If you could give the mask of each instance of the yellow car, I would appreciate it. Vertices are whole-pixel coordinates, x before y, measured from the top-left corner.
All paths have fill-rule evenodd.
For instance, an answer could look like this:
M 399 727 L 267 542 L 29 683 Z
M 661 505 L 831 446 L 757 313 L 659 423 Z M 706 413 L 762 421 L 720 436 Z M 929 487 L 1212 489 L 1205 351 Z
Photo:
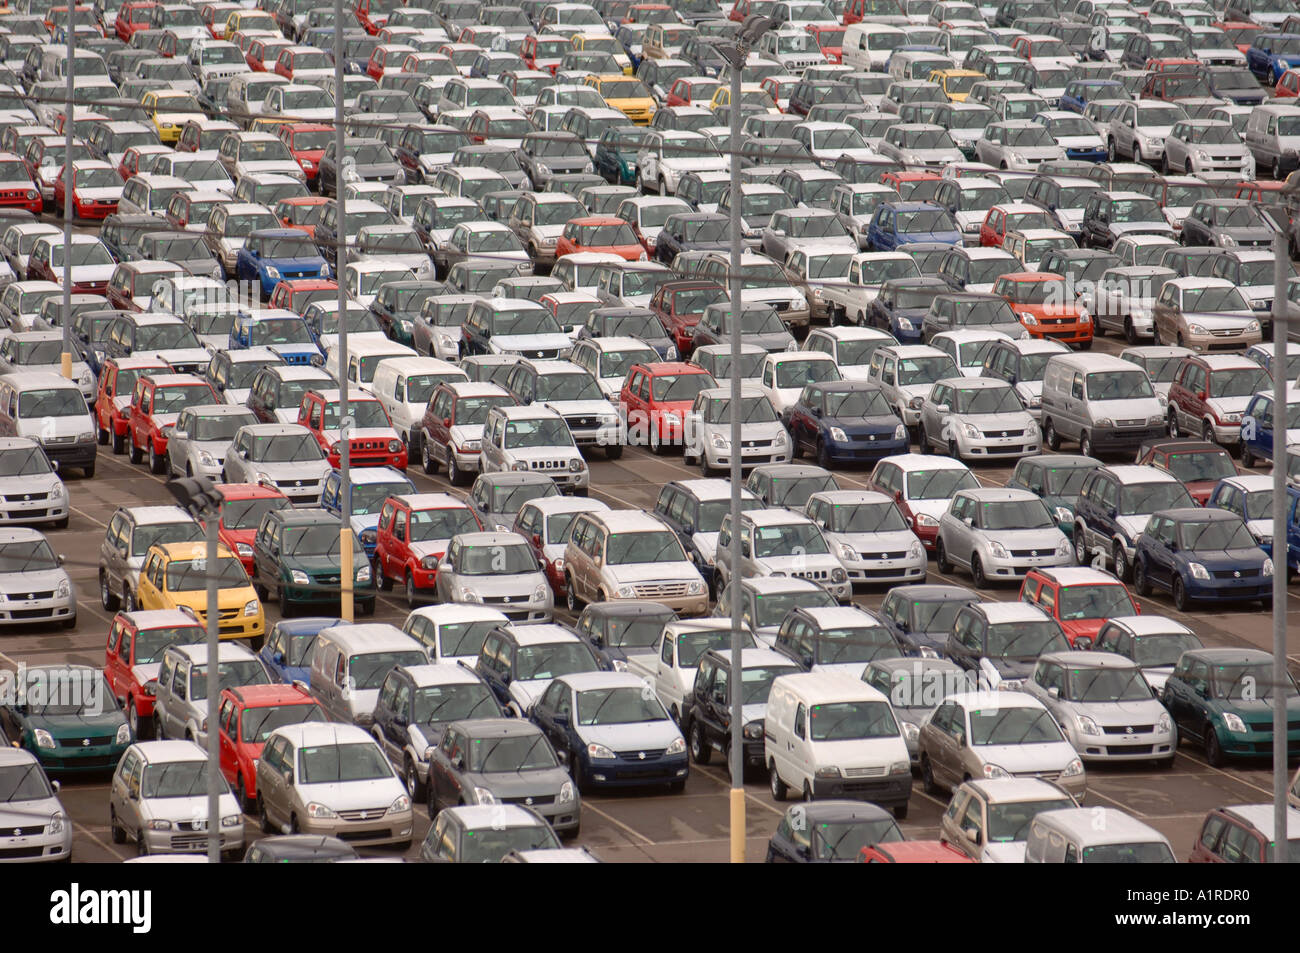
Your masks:
M 266 30 L 279 35 L 281 30 L 273 15 L 265 10 L 242 8 L 230 12 L 225 21 L 223 37 L 230 37 L 240 30 L 246 31 L 252 29 Z
M 605 100 L 609 107 L 623 112 L 634 124 L 649 125 L 656 111 L 655 102 L 650 92 L 638 79 L 620 74 L 588 75 L 584 81 L 588 85 L 596 89 Z
M 178 142 L 185 123 L 196 115 L 202 113 L 202 109 L 197 100 L 192 94 L 178 90 L 162 90 L 151 90 L 143 94 L 141 101 L 162 144 L 174 144 Z
M 147 552 L 137 587 L 139 606 L 141 610 L 164 609 L 182 609 L 193 613 L 200 624 L 206 626 L 207 590 L 206 542 L 154 544 Z M 219 637 L 224 640 L 249 639 L 258 645 L 265 635 L 265 618 L 262 605 L 239 559 L 223 545 L 219 547 L 215 573 L 218 579 Z
M 965 102 L 974 84 L 987 79 L 984 74 L 974 70 L 958 69 L 944 69 L 932 71 L 928 78 L 930 82 L 938 84 L 951 102 Z
M 600 51 L 610 53 L 622 69 L 624 74 L 630 76 L 635 72 L 631 59 L 618 41 L 609 35 L 574 34 L 571 38 L 574 50 L 584 51 Z
M 770 92 L 760 84 L 752 83 L 741 83 L 741 105 L 746 114 L 750 112 L 759 112 L 776 113 L 780 112 Z M 715 114 L 730 107 L 730 85 L 723 85 L 716 90 L 707 108 Z

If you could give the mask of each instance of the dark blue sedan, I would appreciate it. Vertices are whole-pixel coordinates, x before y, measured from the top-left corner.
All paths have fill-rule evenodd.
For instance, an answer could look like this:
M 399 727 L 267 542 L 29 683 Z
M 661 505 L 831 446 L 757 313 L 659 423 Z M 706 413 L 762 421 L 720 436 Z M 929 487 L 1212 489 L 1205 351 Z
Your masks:
M 869 251 L 891 251 L 911 243 L 939 243 L 958 246 L 964 243 L 958 224 L 948 210 L 932 203 L 922 202 L 883 203 L 876 210 L 866 232 Z
M 271 675 L 286 685 L 299 680 L 310 686 L 312 657 L 318 633 L 324 628 L 338 624 L 341 619 L 326 617 L 300 617 L 277 622 L 272 628 L 258 655 Z
M 1148 596 L 1156 588 L 1170 592 L 1176 608 L 1185 612 L 1195 603 L 1215 603 L 1259 600 L 1266 608 L 1271 607 L 1273 562 L 1261 549 L 1241 518 L 1230 511 L 1198 508 L 1183 508 L 1155 512 L 1137 541 L 1134 563 L 1134 584 L 1139 595 Z
M 874 462 L 884 457 L 908 452 L 909 438 L 904 422 L 899 419 L 879 385 L 863 381 L 829 381 L 807 386 L 785 415 L 785 423 L 790 433 L 796 455 L 801 452 L 813 453 L 823 469 L 831 469 L 833 465 L 852 462 Z

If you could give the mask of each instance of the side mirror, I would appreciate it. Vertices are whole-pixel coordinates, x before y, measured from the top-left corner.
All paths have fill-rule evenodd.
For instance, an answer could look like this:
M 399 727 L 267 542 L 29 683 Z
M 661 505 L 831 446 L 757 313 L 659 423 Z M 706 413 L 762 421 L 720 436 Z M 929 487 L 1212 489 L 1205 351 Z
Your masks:
M 63 554 L 58 554 L 56 557 L 57 564 L 61 566 L 65 564 L 66 556 Z
M 1093 647 L 1093 641 L 1091 637 L 1084 636 L 1080 636 L 1076 638 L 1073 646 L 1076 650 L 1085 651 L 1091 650 Z
M 978 845 L 981 843 L 981 835 L 979 831 L 972 829 L 965 829 L 964 833 L 965 833 L 967 839 L 973 844 Z
M 292 785 L 294 781 L 294 777 L 292 769 L 286 768 L 283 773 L 283 777 L 286 784 Z
M 935 406 L 935 411 L 940 414 L 946 414 L 950 413 L 950 406 L 947 404 L 939 404 Z
M 285 661 L 284 653 L 280 651 L 273 652 L 272 658 L 273 662 L 278 665 L 283 665 Z
M 443 418 L 443 422 L 444 426 L 450 427 L 452 424 L 452 420 L 449 416 L 445 418 Z
M 51 780 L 51 786 L 53 790 L 57 794 L 61 789 L 61 783 L 57 780 Z
M 964 730 L 957 730 L 955 737 L 956 744 L 960 747 L 964 747 L 966 742 L 966 738 Z
M 567 715 L 556 713 L 553 717 L 554 723 L 558 726 L 567 726 L 569 723 L 569 718 Z
M 968 517 L 963 518 L 963 523 L 969 527 L 973 525 L 973 518 L 968 516 Z
M 540 534 L 534 532 L 531 536 L 531 540 L 534 546 L 542 546 Z
M 691 523 L 688 522 L 683 524 L 683 533 L 687 536 L 693 536 L 696 531 L 695 526 Z
M 569 752 L 565 749 L 558 749 L 555 753 L 561 765 L 567 768 L 570 766 L 569 761 Z M 557 715 L 555 718 L 556 723 L 559 724 L 562 717 Z
M 1055 699 L 1059 699 L 1060 693 L 1059 687 L 1055 686 L 1048 687 L 1048 694 L 1051 698 Z
M 742 555 L 749 558 L 752 554 L 751 542 L 747 539 L 741 539 L 741 547 Z

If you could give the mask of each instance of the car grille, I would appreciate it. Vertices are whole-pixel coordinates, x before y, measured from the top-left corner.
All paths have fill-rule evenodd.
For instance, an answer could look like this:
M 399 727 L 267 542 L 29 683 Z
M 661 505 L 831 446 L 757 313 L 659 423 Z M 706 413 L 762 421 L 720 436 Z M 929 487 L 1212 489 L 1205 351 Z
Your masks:
M 40 846 L 23 846 L 25 847 L 7 848 L 0 848 L 0 859 L 15 859 L 39 857 L 43 855 L 44 847 Z
M 1259 576 L 1259 569 L 1244 569 L 1240 570 L 1215 570 L 1211 572 L 1212 577 L 1218 579 L 1254 578 Z
M 1211 155 L 1210 164 L 1210 168 L 1201 171 L 1222 172 L 1228 172 L 1235 173 L 1240 172 L 1244 159 L 1242 156 L 1222 155 L 1217 156 Z
M 27 200 L 27 189 L 5 189 L 0 191 L 0 200 L 7 201 L 20 201 Z
M 0 837 L 8 837 L 37 836 L 44 832 L 44 825 L 33 826 L 12 828 L 0 828 Z
M 859 554 L 861 559 L 868 560 L 883 560 L 903 558 L 906 554 L 903 552 L 863 552 Z
M 1216 337 L 1235 337 L 1244 334 L 1243 329 L 1237 328 L 1228 328 L 1224 329 L 1216 329 L 1209 332 Z
M 536 807 L 543 806 L 550 806 L 554 804 L 556 799 L 555 796 L 533 796 L 529 797 L 499 798 L 499 803 L 510 804 L 522 804 L 526 806 Z
M 595 417 L 585 416 L 586 417 L 574 416 L 565 418 L 566 425 L 571 429 L 590 429 L 599 426 L 599 419 Z
M 1076 317 L 1071 317 L 1049 318 L 1040 319 L 1040 324 L 1053 325 L 1075 324 L 1079 322 Z
M 769 306 L 773 307 L 776 311 L 781 312 L 788 310 L 790 306 L 788 301 L 775 301 L 773 302 L 766 302 Z
M 20 516 L 26 519 L 32 519 L 45 516 L 48 512 L 48 508 L 41 508 L 37 509 L 23 509 L 15 511 L 15 516 Z
M 71 738 L 57 739 L 58 744 L 62 747 L 69 747 L 74 748 L 100 746 L 109 745 L 115 739 L 111 736 L 94 736 L 82 738 Z
M 1110 755 L 1148 755 L 1153 753 L 1154 746 L 1150 744 L 1142 744 L 1144 745 L 1110 746 L 1106 746 L 1106 753 Z
M 168 362 L 169 367 L 177 373 L 184 374 L 201 374 L 206 367 L 206 363 L 195 361 L 180 361 L 178 362 Z
M 383 817 L 387 813 L 388 807 L 379 807 L 375 808 L 341 811 L 337 811 L 338 815 L 341 819 L 353 822 L 365 820 L 375 820 Z
M 281 353 L 280 355 L 285 364 L 290 365 L 303 366 L 310 365 L 312 360 L 313 354 L 309 352 L 301 352 L 297 353 Z
M 314 583 L 318 585 L 327 585 L 329 586 L 338 585 L 340 580 L 340 576 L 336 574 L 334 575 L 323 575 L 315 577 Z
M 789 573 L 792 577 L 806 579 L 819 582 L 829 580 L 830 576 L 830 572 L 826 570 L 803 570 Z
M 1155 729 L 1153 725 L 1136 725 L 1132 726 L 1104 726 L 1104 732 L 1107 734 L 1142 734 L 1151 732 Z
M 1273 727 L 1272 718 L 1252 720 L 1247 723 L 1251 731 L 1258 731 L 1271 732 Z M 1288 731 L 1300 730 L 1300 721 L 1288 721 L 1287 726 Z
M 198 851 L 205 850 L 207 845 L 207 838 L 206 833 L 196 835 L 192 834 L 187 836 L 174 836 L 170 838 L 170 845 L 172 850 L 177 851 Z
M 1021 772 L 1013 774 L 1015 777 L 1030 778 L 1036 778 L 1047 781 L 1056 782 L 1060 777 L 1060 772 L 1034 772 Z
M 983 431 L 983 437 L 988 438 L 1021 437 L 1024 433 L 1023 428 L 1020 430 L 987 431 Z
M 846 781 L 841 784 L 841 789 L 845 795 L 856 795 L 860 796 L 883 795 L 892 793 L 893 783 L 886 781 L 863 781 Z
M 640 599 L 649 599 L 682 597 L 687 594 L 688 584 L 684 582 L 662 582 L 635 585 L 636 597 Z
M 1055 550 L 1049 547 L 1042 548 L 1044 549 L 1028 550 L 1011 550 L 1011 556 L 1014 558 L 1030 558 L 1054 555 Z
M 887 767 L 883 766 L 851 768 L 844 769 L 844 776 L 850 778 L 857 778 L 878 777 L 886 775 Z
M 388 447 L 389 439 L 357 439 L 350 441 L 349 448 L 351 452 L 362 452 L 366 451 L 375 452 L 386 452 Z
M 523 604 L 528 602 L 528 597 L 523 595 L 517 596 L 484 596 L 482 600 L 484 604 L 499 605 L 503 605 L 512 603 Z
M 568 471 L 568 460 L 559 460 L 529 461 L 528 465 L 530 470 L 547 471 Z
M 319 481 L 315 480 L 285 480 L 281 481 L 275 481 L 276 487 L 288 494 L 294 491 L 299 491 L 314 488 L 318 486 Z
M 559 355 L 559 350 L 554 348 L 548 349 L 533 349 L 522 349 L 518 352 L 521 357 L 543 359 L 556 359 Z
M 43 445 L 51 445 L 70 444 L 75 442 L 75 436 L 70 435 L 64 436 L 53 436 L 42 438 Z
M 378 829 L 356 830 L 343 830 L 335 831 L 333 835 L 344 841 L 358 841 L 384 839 L 391 837 L 391 831 L 385 827 Z
M 35 492 L 24 494 L 7 494 L 3 497 L 6 502 L 22 502 L 47 499 L 48 494 L 44 492 Z
M 652 761 L 661 758 L 664 754 L 664 749 L 646 749 L 643 750 L 615 751 L 616 756 L 622 759 L 630 761 Z
M 886 578 L 898 576 L 901 571 L 901 568 L 891 568 L 881 569 L 877 568 L 875 569 L 853 570 L 855 578 Z
M 44 600 L 53 598 L 55 592 L 51 591 L 36 591 L 28 593 L 8 593 L 0 594 L 0 599 L 5 599 L 14 601 L 33 600 Z

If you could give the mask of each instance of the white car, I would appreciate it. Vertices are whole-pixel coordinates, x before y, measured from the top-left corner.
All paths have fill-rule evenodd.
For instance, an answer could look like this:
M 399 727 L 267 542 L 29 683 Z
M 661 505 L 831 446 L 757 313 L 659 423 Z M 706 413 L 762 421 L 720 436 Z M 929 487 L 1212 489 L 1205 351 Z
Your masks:
M 419 236 L 411 226 L 400 224 L 377 224 L 361 226 L 349 252 L 356 262 L 381 261 L 389 265 L 406 267 L 419 280 L 426 281 L 436 279 L 435 264 L 426 250 Z
M 732 580 L 754 577 L 792 577 L 810 580 L 821 586 L 841 604 L 849 603 L 852 596 L 852 585 L 844 568 L 832 551 L 820 528 L 803 514 L 779 508 L 743 510 L 739 531 L 742 543 L 740 567 L 732 568 L 730 546 L 726 542 L 732 532 L 730 515 L 723 518 L 718 549 L 715 554 L 718 591 L 726 590 Z
M 906 166 L 925 168 L 942 166 L 948 163 L 963 161 L 964 156 L 944 127 L 927 124 L 900 124 L 892 126 L 886 131 L 885 140 L 880 149 L 880 154 L 895 159 Z
M 1064 160 L 1066 156 L 1065 150 L 1056 142 L 1046 127 L 1036 121 L 1025 119 L 992 123 L 986 129 L 983 136 L 976 144 L 976 156 L 978 160 L 1002 169 L 1016 171 L 1035 171 L 1043 162 Z
M 820 351 L 831 355 L 839 369 L 842 379 L 865 381 L 868 376 L 870 356 L 877 347 L 897 345 L 897 341 L 888 332 L 866 327 L 846 326 L 842 327 L 813 328 L 805 339 L 802 350 L 809 351 Z
M 1182 623 L 1163 616 L 1148 614 L 1112 617 L 1105 621 L 1097 636 L 1094 651 L 1113 652 L 1133 659 L 1139 666 L 1143 676 L 1154 692 L 1160 695 L 1183 652 L 1201 648 L 1202 643 L 1192 630 Z
M 892 498 L 877 491 L 843 490 L 815 492 L 805 505 L 804 513 L 820 527 L 828 543 L 848 574 L 851 583 L 922 583 L 926 578 L 927 558 L 923 547 Z
M 897 345 L 877 348 L 871 355 L 867 380 L 879 383 L 901 420 L 910 428 L 919 425 L 922 403 L 935 382 L 944 378 L 960 376 L 960 372 L 952 356 L 936 348 L 923 345 Z
M 730 159 L 722 155 L 710 140 L 699 132 L 684 130 L 650 131 L 640 145 L 636 161 L 638 181 L 647 189 L 651 188 L 665 196 L 675 194 L 680 177 L 688 172 L 722 171 L 728 169 Z M 680 210 L 689 211 L 689 206 Z
M 403 260 L 377 257 L 347 263 L 343 268 L 339 283 L 345 287 L 349 298 L 364 306 L 372 304 L 377 296 L 379 287 L 392 282 L 417 280 L 417 276 Z
M 426 648 L 432 662 L 473 665 L 478 658 L 485 638 L 495 628 L 509 624 L 509 618 L 499 611 L 484 605 L 447 603 L 441 605 L 421 607 L 411 611 L 402 626 L 402 631 Z
M 759 389 L 767 398 L 778 414 L 782 413 L 796 402 L 807 385 L 843 379 L 834 358 L 826 353 L 812 351 L 772 352 L 765 357 L 760 375 Z
M 794 138 L 803 144 L 817 162 L 828 169 L 842 156 L 847 156 L 853 159 L 871 159 L 880 157 L 853 127 L 847 123 L 819 121 L 801 123 L 792 130 Z
M 0 748 L 0 856 L 8 860 L 24 859 L 32 862 L 55 861 L 70 861 L 72 854 L 72 821 L 58 797 L 59 783 L 50 781 L 35 755 L 21 747 Z
M 1038 423 L 1025 407 L 1012 385 L 1005 381 L 980 377 L 943 379 L 935 383 L 921 410 L 919 442 L 921 453 L 929 453 L 938 450 L 961 459 L 980 458 L 1016 458 L 1038 453 L 1041 442 Z
M 708 477 L 731 466 L 731 389 L 718 387 L 700 391 L 684 422 L 683 463 L 688 465 L 698 461 L 704 476 Z M 741 402 L 741 467 L 769 463 L 784 463 L 791 461 L 792 443 L 785 427 L 765 394 L 753 385 L 742 385 Z
M 968 328 L 959 330 L 940 332 L 931 338 L 930 345 L 949 354 L 957 364 L 960 372 L 965 378 L 979 378 L 983 376 L 984 357 L 992 343 L 996 341 L 1012 341 L 1009 336 L 999 331 Z
M 1255 178 L 1256 163 L 1253 155 L 1229 122 L 1206 119 L 1186 119 L 1175 123 L 1166 138 L 1163 166 L 1165 172 L 1181 171 L 1207 182 L 1219 181 L 1232 183 Z

